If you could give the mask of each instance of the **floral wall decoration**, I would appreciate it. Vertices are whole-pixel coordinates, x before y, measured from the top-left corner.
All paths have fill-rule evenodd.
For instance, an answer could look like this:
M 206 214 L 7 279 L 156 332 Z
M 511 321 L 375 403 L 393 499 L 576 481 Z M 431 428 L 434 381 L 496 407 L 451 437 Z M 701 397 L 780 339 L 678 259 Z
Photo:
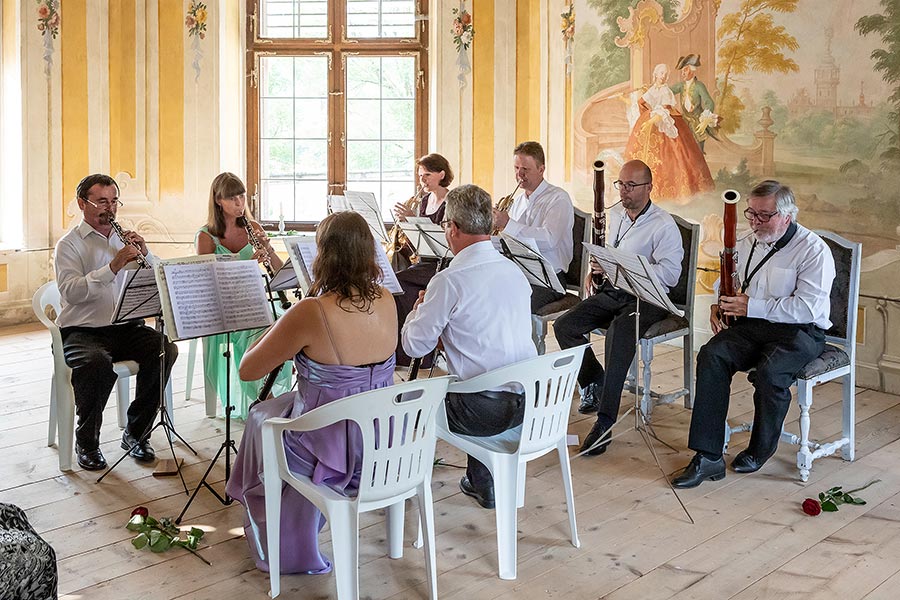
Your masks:
M 35 0 L 38 5 L 37 12 L 38 20 L 37 29 L 41 32 L 43 39 L 43 58 L 45 62 L 45 74 L 49 77 L 53 62 L 54 47 L 53 42 L 59 34 L 61 21 L 59 0 Z
M 467 52 L 473 41 L 475 33 L 472 15 L 466 9 L 465 4 L 465 0 L 460 0 L 459 7 L 452 9 L 453 19 L 452 38 L 458 53 L 458 57 L 456 63 L 458 67 L 458 80 L 461 88 L 467 87 L 466 76 L 471 72 L 471 65 Z
M 566 11 L 561 14 L 561 30 L 565 46 L 565 52 L 564 59 L 566 67 L 566 72 L 567 76 L 571 76 L 573 63 L 574 49 L 575 21 L 575 10 L 574 1 L 567 5 Z
M 185 20 L 185 25 L 188 31 L 188 36 L 192 39 L 191 48 L 194 54 L 192 65 L 195 72 L 195 82 L 198 81 L 201 71 L 201 61 L 203 57 L 203 53 L 199 41 L 205 39 L 205 33 L 207 29 L 207 4 L 195 0 L 190 3 Z

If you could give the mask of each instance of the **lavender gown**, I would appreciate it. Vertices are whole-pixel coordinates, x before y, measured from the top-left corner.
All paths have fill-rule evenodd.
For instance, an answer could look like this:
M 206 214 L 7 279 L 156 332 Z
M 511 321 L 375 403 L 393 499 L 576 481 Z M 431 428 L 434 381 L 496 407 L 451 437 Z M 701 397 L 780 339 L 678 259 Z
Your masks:
M 245 506 L 245 535 L 258 569 L 267 572 L 265 506 L 261 436 L 261 424 L 270 417 L 296 417 L 317 407 L 347 396 L 393 384 L 394 356 L 383 362 L 365 366 L 328 365 L 316 362 L 301 353 L 294 357 L 298 378 L 298 391 L 285 394 L 257 405 L 249 414 L 232 473 L 226 487 L 227 493 Z M 358 488 L 362 453 L 362 439 L 357 425 L 342 421 L 326 428 L 309 432 L 287 432 L 284 439 L 287 462 L 292 472 L 309 477 L 317 484 L 326 485 L 347 496 L 355 495 Z M 318 509 L 290 486 L 283 484 L 282 497 L 280 560 L 282 573 L 328 573 L 332 563 L 318 550 L 318 534 L 325 521 Z

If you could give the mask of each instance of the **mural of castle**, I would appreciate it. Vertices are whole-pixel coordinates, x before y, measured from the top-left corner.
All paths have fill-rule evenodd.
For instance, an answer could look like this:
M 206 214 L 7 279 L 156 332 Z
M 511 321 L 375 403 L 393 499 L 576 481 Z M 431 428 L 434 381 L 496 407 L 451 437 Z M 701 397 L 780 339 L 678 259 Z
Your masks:
M 831 112 L 835 118 L 846 117 L 870 117 L 874 111 L 874 105 L 866 102 L 864 87 L 864 82 L 860 80 L 860 89 L 857 103 L 850 105 L 840 105 L 838 97 L 841 69 L 833 55 L 831 47 L 834 33 L 830 27 L 825 29 L 826 48 L 820 62 L 814 70 L 815 98 L 810 97 L 807 87 L 802 88 L 795 93 L 787 104 L 791 117 L 795 117 L 814 110 Z

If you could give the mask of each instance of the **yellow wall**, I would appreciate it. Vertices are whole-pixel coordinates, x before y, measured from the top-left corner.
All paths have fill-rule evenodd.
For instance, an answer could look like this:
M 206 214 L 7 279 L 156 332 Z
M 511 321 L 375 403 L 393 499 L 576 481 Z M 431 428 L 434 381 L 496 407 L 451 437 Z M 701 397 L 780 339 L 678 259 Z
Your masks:
M 135 78 L 136 68 L 135 45 L 135 6 L 133 2 L 110 2 L 108 19 L 109 27 L 109 66 L 109 119 L 110 173 L 127 172 L 133 177 L 136 172 L 136 101 Z
M 516 141 L 540 140 L 540 131 L 541 55 L 542 47 L 540 33 L 540 0 L 517 0 L 516 37 Z
M 89 174 L 88 149 L 89 138 L 87 113 L 89 97 L 87 81 L 87 13 L 85 0 L 67 0 L 65 7 L 66 15 L 62 23 L 59 39 L 60 45 L 62 102 L 61 129 L 62 161 L 62 196 L 59 206 L 64 211 L 68 202 L 80 179 Z M 68 226 L 69 216 L 63 211 L 62 218 L 64 226 Z
M 494 0 L 474 0 L 472 13 L 477 15 L 476 37 L 472 47 L 473 51 L 473 160 L 472 183 L 489 190 L 493 187 L 494 157 L 494 118 L 495 112 L 494 87 Z
M 184 13 L 181 0 L 159 0 L 158 10 L 159 26 L 159 44 L 158 48 L 159 66 L 159 178 L 160 194 L 181 194 L 184 189 L 184 27 Z

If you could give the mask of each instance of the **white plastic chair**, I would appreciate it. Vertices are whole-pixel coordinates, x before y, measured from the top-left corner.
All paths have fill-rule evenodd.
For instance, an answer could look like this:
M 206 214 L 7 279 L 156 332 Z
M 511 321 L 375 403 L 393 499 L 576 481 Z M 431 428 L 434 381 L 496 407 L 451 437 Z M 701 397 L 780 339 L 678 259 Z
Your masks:
M 357 599 L 359 594 L 358 566 L 359 513 L 386 508 L 390 558 L 402 558 L 402 547 L 405 500 L 415 496 L 424 522 L 426 568 L 430 600 L 437 599 L 437 579 L 434 542 L 434 526 L 431 481 L 436 440 L 434 423 L 438 405 L 444 399 L 450 376 L 414 381 L 358 394 L 331 402 L 294 419 L 272 418 L 264 422 L 262 430 L 267 530 L 267 547 L 272 599 L 280 594 L 280 522 L 282 481 L 288 483 L 317 507 L 326 518 L 331 528 L 334 570 L 338 600 Z M 310 478 L 291 473 L 286 462 L 283 438 L 284 431 L 311 431 L 345 420 L 359 424 L 363 440 L 363 456 L 359 489 L 356 497 L 346 497 L 327 487 L 313 484 Z
M 579 346 L 530 359 L 497 369 L 466 381 L 451 384 L 447 393 L 476 393 L 514 383 L 521 384 L 525 394 L 525 411 L 522 425 L 496 436 L 480 437 L 452 433 L 447 422 L 446 410 L 442 408 L 438 415 L 438 437 L 486 464 L 494 479 L 494 485 L 499 571 L 500 579 L 516 580 L 517 544 L 517 508 L 524 506 L 526 463 L 555 449 L 558 453 L 565 492 L 573 547 L 581 547 L 577 532 L 570 464 L 566 438 L 570 408 L 584 351 L 588 344 Z
M 207 417 L 214 418 L 217 416 L 218 403 L 217 392 L 215 384 L 208 379 L 204 371 L 203 379 L 204 383 L 205 404 Z M 187 373 L 185 393 L 185 400 L 189 401 L 191 397 L 194 370 L 197 354 L 197 348 L 198 338 L 190 339 L 187 367 Z M 206 338 L 202 338 L 202 345 L 203 354 L 201 356 L 201 364 L 203 361 L 203 356 L 205 356 Z
M 57 316 L 61 309 L 60 296 L 56 281 L 50 281 L 39 288 L 33 296 L 32 307 L 39 321 L 49 329 L 51 336 L 54 371 L 51 381 L 50 408 L 48 434 L 48 447 L 55 443 L 58 433 L 59 468 L 64 471 L 71 470 L 74 439 L 74 426 L 75 410 L 74 393 L 71 383 L 71 369 L 65 363 L 60 329 L 53 320 L 48 317 L 46 309 L 52 306 Z M 118 378 L 116 384 L 118 427 L 123 430 L 127 423 L 127 413 L 129 402 L 129 377 L 137 374 L 139 368 L 137 363 L 132 361 L 113 362 L 113 368 Z M 165 390 L 167 409 L 171 420 L 173 414 L 173 404 L 171 382 L 169 382 Z

